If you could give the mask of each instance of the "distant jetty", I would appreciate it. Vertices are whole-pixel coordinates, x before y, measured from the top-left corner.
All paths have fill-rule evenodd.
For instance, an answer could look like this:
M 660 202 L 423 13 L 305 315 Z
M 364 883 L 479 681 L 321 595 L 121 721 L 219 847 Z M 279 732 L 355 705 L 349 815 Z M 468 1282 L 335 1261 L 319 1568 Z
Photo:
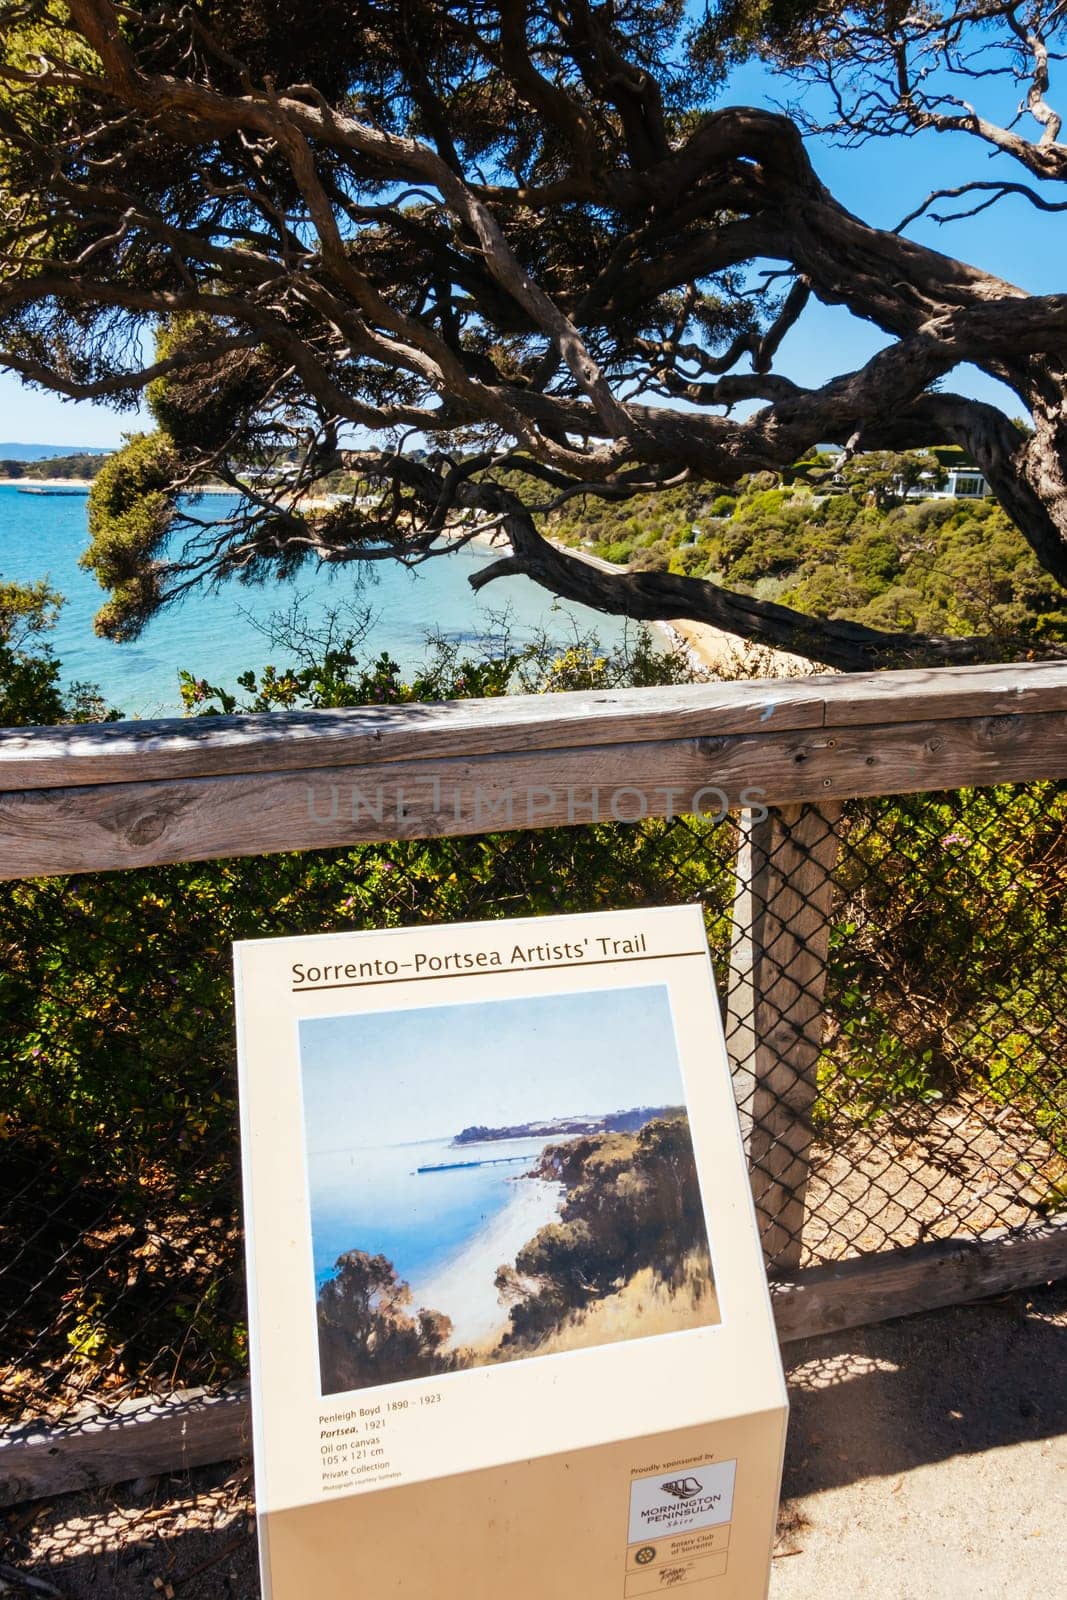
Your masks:
M 419 1166 L 414 1170 L 418 1174 L 448 1171 L 482 1167 L 487 1165 L 504 1164 L 526 1161 L 530 1158 L 526 1154 L 506 1157 L 487 1158 L 483 1160 L 470 1160 Z
M 17 483 L 17 492 L 23 494 L 53 496 L 85 496 L 89 491 L 89 485 L 29 484 Z

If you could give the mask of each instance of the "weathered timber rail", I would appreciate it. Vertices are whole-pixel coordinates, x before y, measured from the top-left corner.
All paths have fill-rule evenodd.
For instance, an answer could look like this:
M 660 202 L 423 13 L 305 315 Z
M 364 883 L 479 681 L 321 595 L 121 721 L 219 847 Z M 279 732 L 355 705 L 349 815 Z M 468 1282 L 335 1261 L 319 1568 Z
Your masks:
M 0 877 L 15 878 L 344 845 L 349 843 L 617 820 L 759 804 L 775 806 L 1067 775 L 1067 663 L 1037 663 L 659 689 L 521 697 L 437 705 L 17 730 L 0 734 Z
M 735 1023 L 732 1045 L 758 1216 L 767 1252 L 786 1270 L 795 1269 L 804 1211 L 832 878 L 842 800 L 1067 776 L 1067 662 L 915 671 L 259 716 L 0 731 L 0 878 L 15 879 L 379 841 L 667 816 L 714 809 L 750 810 L 727 1003 Z M 798 1272 L 775 1284 L 775 1311 L 784 1341 L 968 1300 L 1067 1274 L 1067 1220 L 973 1239 L 945 1240 Z M 189 1391 L 0 1432 L 0 1504 L 230 1458 L 247 1450 L 247 1399 L 235 1389 L 221 1394 Z M 764 822 L 753 821 L 754 807 L 771 808 Z

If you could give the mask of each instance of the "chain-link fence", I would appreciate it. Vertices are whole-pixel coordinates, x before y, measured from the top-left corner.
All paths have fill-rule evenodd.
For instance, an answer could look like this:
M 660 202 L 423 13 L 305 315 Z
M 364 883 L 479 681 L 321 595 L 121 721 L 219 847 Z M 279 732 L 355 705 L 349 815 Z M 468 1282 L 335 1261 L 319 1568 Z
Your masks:
M 755 887 L 748 922 L 766 920 L 753 1030 L 763 1069 L 742 1085 L 741 1108 L 750 1102 L 753 1182 L 771 1266 L 805 1267 L 942 1238 L 974 1237 L 995 1229 L 1016 1230 L 1067 1205 L 1067 955 L 1064 940 L 1067 893 L 1067 794 L 1048 783 L 850 802 L 841 814 L 804 808 L 785 829 L 767 823 L 768 855 L 747 852 Z M 734 1059 L 744 1050 L 744 1003 L 727 1023 Z
M 0 892 L 4 1053 L 0 1075 L 0 1365 L 6 1418 L 61 1418 L 76 1406 L 239 1379 L 246 1367 L 229 947 L 234 938 L 701 900 L 704 904 L 771 1275 L 924 1241 L 1022 1227 L 1067 1204 L 1067 970 L 1063 931 L 1067 859 L 1067 791 L 1049 782 L 803 808 L 757 820 L 747 814 L 430 840 L 8 884 Z
M 1067 1079 L 1062 1065 L 1067 993 L 1062 924 L 1067 862 L 1067 795 L 1049 783 L 794 810 L 765 820 L 705 818 L 435 841 L 11 885 L 0 892 L 6 1046 L 0 1107 L 0 1356 L 7 1416 L 57 1420 L 86 1399 L 110 1412 L 126 1395 L 219 1385 L 242 1374 L 245 1360 L 229 980 L 230 939 L 328 929 L 701 899 L 720 983 L 739 1102 L 772 1273 L 893 1249 L 922 1239 L 1021 1228 L 1067 1200 Z M 0 1531 L 0 1578 L 18 1593 L 252 1597 L 258 1593 L 247 1470 L 223 1468 L 143 1480 L 53 1508 L 42 1502 L 6 1513 Z

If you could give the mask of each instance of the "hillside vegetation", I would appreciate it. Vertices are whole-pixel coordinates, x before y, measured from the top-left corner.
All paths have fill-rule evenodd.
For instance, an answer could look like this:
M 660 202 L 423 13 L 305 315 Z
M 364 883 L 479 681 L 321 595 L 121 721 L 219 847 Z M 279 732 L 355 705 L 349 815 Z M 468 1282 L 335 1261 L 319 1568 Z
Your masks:
M 938 450 L 934 456 L 866 455 L 835 475 L 830 457 L 812 457 L 783 478 L 770 473 L 754 474 L 729 491 L 693 485 L 617 502 L 578 496 L 543 518 L 542 529 L 555 539 L 634 570 L 664 568 L 679 574 L 710 578 L 733 589 L 825 617 L 852 620 L 880 628 L 963 635 L 979 631 L 1039 645 L 1067 643 L 1067 595 L 1041 567 L 1021 535 L 994 500 L 905 499 L 901 489 L 923 469 L 936 478 L 953 452 Z
M 688 1117 L 684 1109 L 650 1121 L 635 1133 L 605 1132 L 546 1146 L 534 1174 L 563 1184 L 565 1196 L 559 1220 L 543 1227 L 519 1252 L 513 1269 L 502 1265 L 495 1279 L 502 1298 L 510 1303 L 510 1324 L 501 1341 L 501 1353 L 530 1353 L 542 1349 L 547 1338 L 566 1325 L 580 1325 L 585 1310 L 624 1292 L 638 1273 L 647 1271 L 672 1299 L 683 1300 L 682 1315 L 688 1327 L 715 1320 L 713 1306 L 702 1303 L 712 1289 L 712 1274 Z
M 90 480 L 96 477 L 109 456 L 98 452 L 79 452 L 66 455 L 34 459 L 0 458 L 0 480 L 25 480 L 30 481 L 55 479 Z

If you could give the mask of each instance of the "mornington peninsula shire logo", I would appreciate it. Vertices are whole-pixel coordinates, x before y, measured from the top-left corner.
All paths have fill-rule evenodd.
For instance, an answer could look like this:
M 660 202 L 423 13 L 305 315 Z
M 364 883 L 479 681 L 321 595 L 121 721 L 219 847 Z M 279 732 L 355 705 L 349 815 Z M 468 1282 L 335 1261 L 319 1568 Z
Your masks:
M 662 1539 L 731 1522 L 737 1461 L 697 1460 L 687 1470 L 680 1462 L 671 1477 L 650 1476 L 633 1479 L 630 1487 L 629 1546 L 657 1545 Z
M 702 1492 L 702 1484 L 694 1476 L 687 1476 L 682 1478 L 664 1482 L 660 1486 L 662 1490 L 683 1501 L 691 1499 Z

